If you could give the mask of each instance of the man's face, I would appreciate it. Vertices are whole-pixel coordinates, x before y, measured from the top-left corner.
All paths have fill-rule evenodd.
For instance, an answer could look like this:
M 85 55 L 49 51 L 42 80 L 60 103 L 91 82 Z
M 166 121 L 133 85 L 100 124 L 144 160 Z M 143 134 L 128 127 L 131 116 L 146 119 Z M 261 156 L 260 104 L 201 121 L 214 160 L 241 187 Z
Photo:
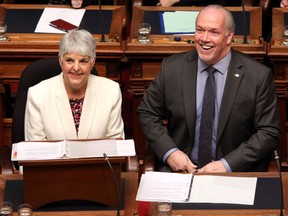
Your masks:
M 227 55 L 231 47 L 232 37 L 233 39 L 234 32 L 230 32 L 226 29 L 225 22 L 227 18 L 226 14 L 220 9 L 213 8 L 209 8 L 201 12 L 198 16 L 196 25 L 195 40 L 196 49 L 198 53 L 199 57 L 204 63 L 208 65 L 212 65 L 216 63 L 220 60 Z

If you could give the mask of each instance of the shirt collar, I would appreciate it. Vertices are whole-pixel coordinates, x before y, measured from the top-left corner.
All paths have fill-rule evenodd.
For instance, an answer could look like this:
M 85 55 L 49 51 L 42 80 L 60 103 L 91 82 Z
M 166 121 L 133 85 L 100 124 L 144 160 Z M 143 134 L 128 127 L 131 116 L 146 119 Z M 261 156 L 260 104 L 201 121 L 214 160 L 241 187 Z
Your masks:
M 226 73 L 228 70 L 229 65 L 231 58 L 231 51 L 229 51 L 229 53 L 223 58 L 218 62 L 216 64 L 212 65 L 208 65 L 203 62 L 199 57 L 198 60 L 198 72 L 203 72 L 207 67 L 212 66 L 216 69 L 217 69 L 218 72 L 222 74 Z

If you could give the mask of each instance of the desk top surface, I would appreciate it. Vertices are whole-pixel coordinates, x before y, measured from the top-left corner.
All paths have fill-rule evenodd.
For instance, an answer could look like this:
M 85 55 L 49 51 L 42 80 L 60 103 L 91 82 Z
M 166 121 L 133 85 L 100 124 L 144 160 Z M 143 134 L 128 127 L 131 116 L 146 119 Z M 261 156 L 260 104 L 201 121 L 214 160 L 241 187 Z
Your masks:
M 195 215 L 215 215 L 247 215 L 245 216 L 254 215 L 268 215 L 279 214 L 279 209 L 251 210 L 235 210 L 173 210 L 173 214 L 178 215 L 187 216 L 192 214 Z M 126 189 L 125 206 L 125 210 L 121 211 L 121 215 L 127 215 L 131 216 L 138 211 L 137 207 L 137 203 L 135 200 L 136 195 L 138 186 L 138 176 L 136 172 L 132 173 L 122 173 L 123 177 L 125 177 L 127 186 Z M 265 173 L 237 173 L 223 174 L 226 175 L 237 176 L 258 177 L 265 178 L 278 177 L 278 173 L 270 172 Z M 24 178 L 20 175 L 12 175 L 8 176 L 0 176 L 0 202 L 3 201 L 3 196 L 5 188 L 5 180 L 18 180 Z M 63 211 L 61 212 L 54 212 L 53 211 L 53 215 L 60 216 L 72 215 L 89 216 L 95 214 L 95 211 L 79 211 L 75 212 L 69 211 Z M 284 192 L 284 196 L 286 211 L 287 212 L 288 201 L 287 197 L 288 193 L 288 173 L 282 173 L 283 184 Z M 156 215 L 156 203 L 149 203 L 149 215 Z M 115 211 L 109 211 L 97 211 L 97 215 L 115 215 Z M 42 216 L 51 215 L 52 212 L 34 212 L 34 216 Z

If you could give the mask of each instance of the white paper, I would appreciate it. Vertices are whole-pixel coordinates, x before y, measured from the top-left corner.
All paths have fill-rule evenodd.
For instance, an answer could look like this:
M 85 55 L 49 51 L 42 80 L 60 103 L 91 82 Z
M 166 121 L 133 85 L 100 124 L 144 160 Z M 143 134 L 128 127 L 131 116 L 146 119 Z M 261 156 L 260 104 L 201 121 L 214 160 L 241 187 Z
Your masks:
M 235 177 L 223 176 L 201 175 L 195 175 L 193 181 L 191 193 L 189 202 L 196 203 L 217 203 L 234 204 L 238 204 L 253 205 L 254 203 L 256 187 L 257 179 L 256 177 Z
M 65 144 L 64 140 L 59 142 L 40 142 L 42 143 L 36 142 L 22 142 L 13 144 L 12 147 L 11 159 L 12 161 L 19 160 L 23 160 L 28 158 L 32 160 L 36 160 L 45 158 L 46 159 L 58 159 L 62 158 L 63 154 L 63 151 Z
M 200 11 L 176 11 L 174 12 L 164 12 L 163 15 L 163 19 L 165 31 L 165 33 L 172 33 L 170 34 L 177 33 L 194 33 L 195 31 L 195 24 L 196 18 L 199 12 Z
M 55 8 L 50 8 L 48 7 L 44 9 L 42 14 L 39 20 L 35 30 L 36 33 L 66 33 L 62 31 L 50 26 L 49 25 L 50 22 L 57 19 L 62 19 L 73 24 L 77 26 L 79 26 L 86 10 L 85 9 Z
M 66 155 L 70 158 L 78 158 L 99 157 L 103 157 L 103 152 L 104 154 L 105 152 L 108 157 L 119 156 L 133 156 L 136 154 L 135 151 L 134 141 L 130 139 L 131 140 L 121 140 L 109 139 L 105 140 L 98 140 L 84 141 L 86 142 L 80 141 L 74 141 L 69 143 L 68 155 Z
M 159 172 L 147 172 L 142 175 L 139 187 L 136 198 L 137 201 L 151 201 L 168 200 L 172 202 L 184 202 L 188 197 L 189 190 L 191 182 L 192 174 L 169 173 Z

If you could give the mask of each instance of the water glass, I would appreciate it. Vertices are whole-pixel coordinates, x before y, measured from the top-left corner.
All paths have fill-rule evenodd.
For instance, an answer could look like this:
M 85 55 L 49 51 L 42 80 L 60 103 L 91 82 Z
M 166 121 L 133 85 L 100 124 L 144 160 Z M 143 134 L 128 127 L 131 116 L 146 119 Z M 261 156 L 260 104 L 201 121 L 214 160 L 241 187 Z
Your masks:
M 159 201 L 158 204 L 158 216 L 171 216 L 172 212 L 172 203 L 169 201 Z
M 283 29 L 283 37 L 282 44 L 286 46 L 288 45 L 288 25 L 285 25 Z
M 6 41 L 8 39 L 7 34 L 7 25 L 4 21 L 0 21 L 0 41 Z
M 9 202 L 6 202 L 6 201 L 0 204 L 0 215 L 3 216 L 13 216 L 13 204 Z
M 29 204 L 21 204 L 18 208 L 18 216 L 32 216 L 33 214 L 32 206 Z
M 141 23 L 140 25 L 139 23 L 138 30 L 138 39 L 139 43 L 150 43 L 151 41 L 151 37 L 150 39 L 151 33 L 151 25 L 147 23 Z

